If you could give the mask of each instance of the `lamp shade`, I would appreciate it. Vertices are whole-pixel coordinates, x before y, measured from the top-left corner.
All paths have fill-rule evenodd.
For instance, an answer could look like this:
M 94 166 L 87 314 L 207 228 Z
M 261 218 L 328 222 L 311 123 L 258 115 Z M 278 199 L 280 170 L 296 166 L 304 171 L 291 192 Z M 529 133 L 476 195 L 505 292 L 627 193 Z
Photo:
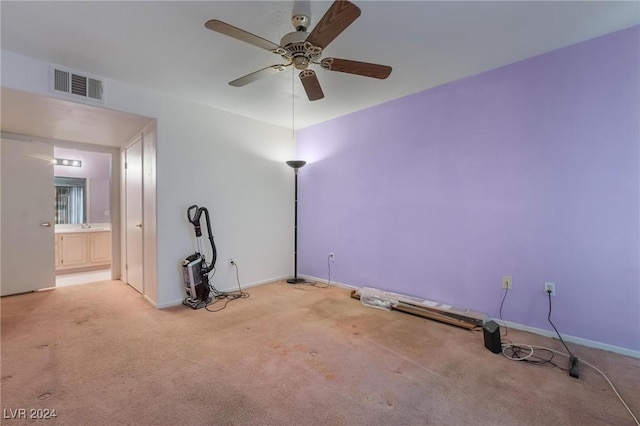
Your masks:
M 295 169 L 298 169 L 302 167 L 306 164 L 306 161 L 300 160 L 288 160 L 290 161 L 286 161 L 286 164 Z

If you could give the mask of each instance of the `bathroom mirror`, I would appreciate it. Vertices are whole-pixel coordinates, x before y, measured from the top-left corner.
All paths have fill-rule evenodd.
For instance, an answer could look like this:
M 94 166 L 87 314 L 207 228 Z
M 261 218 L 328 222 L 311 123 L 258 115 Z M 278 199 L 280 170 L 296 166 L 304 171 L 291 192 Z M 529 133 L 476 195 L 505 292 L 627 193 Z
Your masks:
M 87 215 L 87 187 L 86 178 L 80 178 L 56 176 L 54 179 L 55 193 L 55 224 L 80 224 L 88 222 Z

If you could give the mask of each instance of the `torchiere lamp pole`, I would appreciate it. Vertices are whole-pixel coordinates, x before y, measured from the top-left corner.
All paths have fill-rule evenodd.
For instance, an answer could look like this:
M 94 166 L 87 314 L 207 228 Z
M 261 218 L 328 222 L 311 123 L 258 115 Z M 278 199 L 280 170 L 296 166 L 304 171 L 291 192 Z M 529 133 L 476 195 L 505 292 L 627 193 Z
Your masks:
M 294 277 L 286 281 L 291 284 L 296 284 L 304 282 L 304 278 L 298 278 L 297 275 L 297 213 L 297 204 L 298 182 L 298 170 L 306 164 L 306 161 L 298 160 L 291 160 L 286 162 L 286 164 L 293 168 L 295 172 L 295 188 L 294 192 L 295 196 L 294 211 Z

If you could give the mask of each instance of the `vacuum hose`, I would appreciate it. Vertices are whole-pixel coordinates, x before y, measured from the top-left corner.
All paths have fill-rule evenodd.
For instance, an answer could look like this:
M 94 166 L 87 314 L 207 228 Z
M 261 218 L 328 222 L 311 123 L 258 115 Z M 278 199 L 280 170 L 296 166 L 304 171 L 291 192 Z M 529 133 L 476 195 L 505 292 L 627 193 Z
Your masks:
M 196 237 L 202 237 L 202 232 L 200 222 L 200 218 L 203 212 L 205 216 L 208 236 L 212 250 L 212 259 L 208 267 L 202 269 L 204 273 L 210 272 L 214 268 L 217 258 L 217 252 L 211 228 L 210 219 L 208 211 L 205 207 L 201 207 L 201 208 L 196 205 L 193 205 L 188 208 L 187 213 L 187 217 L 190 223 L 192 223 L 195 229 Z M 194 211 L 195 209 L 195 213 L 191 213 Z

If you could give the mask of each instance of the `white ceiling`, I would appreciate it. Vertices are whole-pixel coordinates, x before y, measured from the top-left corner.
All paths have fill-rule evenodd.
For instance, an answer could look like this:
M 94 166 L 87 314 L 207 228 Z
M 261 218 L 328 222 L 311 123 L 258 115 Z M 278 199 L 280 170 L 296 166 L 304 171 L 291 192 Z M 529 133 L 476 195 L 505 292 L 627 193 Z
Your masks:
M 39 2 L 2 0 L 1 6 L 1 48 L 92 74 L 175 95 L 217 108 L 290 128 L 292 124 L 292 82 L 295 93 L 295 127 L 300 128 L 572 44 L 640 23 L 640 3 L 609 1 L 470 1 L 354 1 L 362 10 L 361 16 L 326 48 L 323 57 L 327 56 L 391 65 L 394 71 L 387 80 L 378 80 L 315 68 L 326 97 L 316 102 L 308 102 L 298 79 L 293 82 L 291 69 L 240 88 L 230 87 L 227 82 L 251 72 L 282 61 L 274 54 L 207 29 L 203 26 L 208 19 L 218 19 L 277 43 L 284 34 L 294 30 L 289 20 L 294 10 L 310 13 L 313 27 L 332 3 L 324 1 L 303 2 L 279 1 L 219 1 Z

